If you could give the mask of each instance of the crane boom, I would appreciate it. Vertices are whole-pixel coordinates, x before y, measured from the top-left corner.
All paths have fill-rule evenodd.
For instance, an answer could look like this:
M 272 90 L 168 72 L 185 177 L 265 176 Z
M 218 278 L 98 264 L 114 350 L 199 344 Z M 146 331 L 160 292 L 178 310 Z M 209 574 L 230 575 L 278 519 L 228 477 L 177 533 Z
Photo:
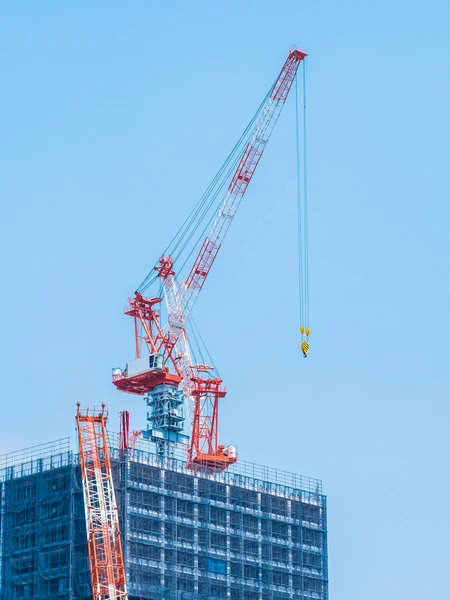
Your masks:
M 171 305 L 174 315 L 180 311 L 185 320 L 190 313 L 197 297 L 205 282 L 243 197 L 248 187 L 277 122 L 294 80 L 300 63 L 308 54 L 301 49 L 291 50 L 270 93 L 262 110 L 261 115 L 249 137 L 250 138 L 241 156 L 239 163 L 208 232 L 186 280 L 181 284 L 177 306 Z M 176 299 L 176 294 L 170 294 L 167 300 L 172 301 Z
M 292 49 L 289 54 L 268 96 L 259 118 L 249 136 L 249 140 L 242 153 L 237 167 L 228 186 L 227 191 L 216 213 L 211 226 L 203 242 L 186 280 L 178 283 L 175 278 L 172 256 L 163 256 L 155 268 L 163 281 L 168 314 L 169 336 L 175 343 L 176 353 L 180 358 L 178 365 L 182 375 L 182 386 L 186 394 L 192 398 L 192 365 L 187 338 L 185 332 L 185 323 L 203 286 L 220 249 L 228 230 L 251 180 L 276 124 L 293 83 L 300 63 L 308 55 L 304 50 Z M 193 415 L 193 399 L 188 404 L 189 414 Z

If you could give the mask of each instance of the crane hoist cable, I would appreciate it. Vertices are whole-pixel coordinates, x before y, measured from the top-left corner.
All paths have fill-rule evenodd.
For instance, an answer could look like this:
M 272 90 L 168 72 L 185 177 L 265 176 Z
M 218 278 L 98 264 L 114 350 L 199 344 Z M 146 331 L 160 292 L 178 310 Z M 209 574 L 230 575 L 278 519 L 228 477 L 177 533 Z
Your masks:
M 302 104 L 302 122 L 301 124 L 299 111 L 300 99 L 298 77 L 295 82 L 296 96 L 296 118 L 297 198 L 298 228 L 298 275 L 299 297 L 299 321 L 301 337 L 300 349 L 306 359 L 309 349 L 309 336 L 310 332 L 309 315 L 309 281 L 308 248 L 308 229 L 307 164 L 306 109 L 306 63 L 302 61 L 302 84 L 303 89 Z M 300 126 L 302 126 L 302 131 L 300 134 Z

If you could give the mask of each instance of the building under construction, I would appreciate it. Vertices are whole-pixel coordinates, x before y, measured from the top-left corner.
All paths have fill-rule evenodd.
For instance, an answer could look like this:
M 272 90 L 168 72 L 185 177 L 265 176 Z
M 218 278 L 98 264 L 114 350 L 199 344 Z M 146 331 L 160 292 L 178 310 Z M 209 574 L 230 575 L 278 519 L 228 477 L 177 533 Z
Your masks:
M 241 461 L 222 472 L 188 472 L 181 456 L 162 461 L 153 443 L 142 439 L 135 450 L 120 451 L 119 435 L 109 433 L 109 444 L 114 481 L 120 516 L 129 599 L 226 600 L 327 599 L 327 548 L 326 501 L 320 481 Z M 63 600 L 92 600 L 81 475 L 78 455 L 70 450 L 69 438 L 1 457 L 0 600 L 14 600 L 24 598 Z
M 267 145 L 306 53 L 293 47 L 269 91 L 221 169 L 169 245 L 125 307 L 125 313 L 134 320 L 134 357 L 113 370 L 112 383 L 121 392 L 143 397 L 149 407 L 147 429 L 130 434 L 128 411 L 122 411 L 120 436 L 106 432 L 107 407 L 77 408 L 78 452 L 71 451 L 68 439 L 4 456 L 0 465 L 0 600 L 34 599 L 83 600 L 241 600 L 328 599 L 326 503 L 320 481 L 242 461 L 235 446 L 219 444 L 219 401 L 228 393 L 190 315 Z M 307 283 L 306 176 L 304 172 L 303 219 L 299 193 L 300 347 L 305 359 L 309 350 L 309 328 Z M 297 150 L 299 125 L 297 100 Z M 302 180 L 298 169 L 298 190 Z M 185 424 L 185 408 L 190 421 Z

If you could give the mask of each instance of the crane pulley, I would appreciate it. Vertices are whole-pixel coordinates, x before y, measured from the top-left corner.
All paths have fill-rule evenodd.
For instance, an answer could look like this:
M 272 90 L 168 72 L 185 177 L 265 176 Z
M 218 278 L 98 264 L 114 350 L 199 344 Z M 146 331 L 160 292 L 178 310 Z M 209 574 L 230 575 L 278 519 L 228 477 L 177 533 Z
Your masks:
M 135 344 L 135 359 L 127 363 L 126 369 L 113 369 L 113 382 L 117 389 L 128 393 L 146 396 L 149 406 L 160 415 L 166 411 L 165 426 L 158 417 L 159 432 L 151 431 L 154 439 L 175 440 L 180 433 L 181 413 L 178 386 L 182 389 L 188 410 L 191 428 L 191 439 L 188 452 L 188 466 L 194 468 L 202 466 L 219 470 L 224 469 L 237 460 L 236 448 L 218 444 L 218 401 L 227 394 L 216 368 L 196 359 L 191 345 L 196 338 L 191 313 L 196 300 L 203 287 L 274 129 L 297 74 L 298 68 L 307 55 L 306 51 L 295 48 L 290 50 L 282 69 L 250 122 L 230 154 L 187 219 L 125 308 L 125 314 L 134 318 Z M 144 296 L 149 286 L 159 282 L 158 296 L 150 298 Z M 167 319 L 162 320 L 161 309 L 162 295 L 166 301 Z M 148 354 L 142 355 L 142 344 L 147 347 Z M 307 347 L 302 345 L 303 354 L 307 354 Z M 192 254 L 196 257 L 189 267 Z

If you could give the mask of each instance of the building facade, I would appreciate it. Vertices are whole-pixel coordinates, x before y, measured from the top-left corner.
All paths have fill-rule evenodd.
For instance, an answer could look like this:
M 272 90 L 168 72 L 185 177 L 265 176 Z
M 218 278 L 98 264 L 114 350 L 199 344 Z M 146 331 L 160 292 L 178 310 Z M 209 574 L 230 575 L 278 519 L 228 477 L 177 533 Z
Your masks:
M 142 440 L 132 453 L 120 453 L 117 436 L 110 434 L 110 446 L 116 493 L 120 513 L 130 600 L 247 600 L 328 599 L 326 499 L 319 481 L 241 461 L 223 473 L 189 472 L 180 456 L 161 461 L 153 443 Z M 3 457 L 0 463 L 0 600 L 13 600 L 27 598 L 61 600 L 87 600 L 91 598 L 83 499 L 78 458 L 69 448 L 69 439 Z

